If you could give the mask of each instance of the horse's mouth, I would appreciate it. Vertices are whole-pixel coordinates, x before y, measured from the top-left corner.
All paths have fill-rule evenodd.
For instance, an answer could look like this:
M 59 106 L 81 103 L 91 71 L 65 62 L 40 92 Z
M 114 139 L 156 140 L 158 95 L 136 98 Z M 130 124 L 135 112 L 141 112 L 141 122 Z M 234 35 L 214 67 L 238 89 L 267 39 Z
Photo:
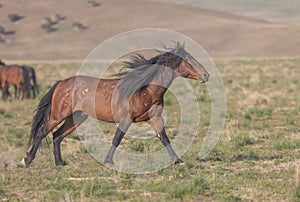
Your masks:
M 200 83 L 204 83 L 208 82 L 209 79 L 207 78 L 208 79 L 204 79 L 201 77 L 198 79 Z

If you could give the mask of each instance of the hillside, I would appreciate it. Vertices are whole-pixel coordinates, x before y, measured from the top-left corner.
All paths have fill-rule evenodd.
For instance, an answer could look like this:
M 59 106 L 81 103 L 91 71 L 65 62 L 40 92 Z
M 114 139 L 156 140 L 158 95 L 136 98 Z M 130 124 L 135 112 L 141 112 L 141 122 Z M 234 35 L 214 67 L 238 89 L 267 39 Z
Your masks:
M 284 0 L 286 1 L 278 0 L 265 1 L 259 0 L 250 0 L 252 1 L 246 0 L 156 0 L 159 1 L 169 2 L 188 5 L 204 8 L 216 10 L 245 16 L 258 18 L 273 21 L 292 23 L 300 23 L 300 1 L 294 0 Z
M 0 12 L 1 25 L 8 34 L 1 35 L 5 42 L 0 44 L 0 57 L 9 60 L 46 59 L 83 59 L 99 44 L 105 40 L 119 33 L 138 28 L 154 27 L 170 29 L 187 35 L 204 47 L 212 57 L 271 57 L 300 56 L 300 40 L 298 36 L 300 32 L 300 25 L 269 22 L 211 10 L 163 2 L 135 0 L 121 0 L 99 1 L 99 6 L 93 7 L 87 1 L 79 0 L 64 0 L 40 1 L 28 0 L 20 1 L 14 0 L 1 3 Z M 51 26 L 57 30 L 47 34 L 41 27 L 47 17 L 54 19 L 55 14 L 62 18 L 58 23 Z M 18 14 L 24 18 L 13 23 L 8 18 L 8 14 Z

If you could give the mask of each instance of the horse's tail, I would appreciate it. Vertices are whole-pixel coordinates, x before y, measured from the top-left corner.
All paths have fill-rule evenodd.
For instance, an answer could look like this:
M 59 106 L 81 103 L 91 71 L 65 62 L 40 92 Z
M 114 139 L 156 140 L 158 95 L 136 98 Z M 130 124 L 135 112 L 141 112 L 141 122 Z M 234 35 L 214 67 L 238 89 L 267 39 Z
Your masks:
M 22 97 L 26 98 L 30 98 L 30 85 L 29 74 L 25 67 L 24 66 L 20 67 L 22 68 L 23 78 L 23 93 Z
M 32 68 L 32 79 L 34 87 L 34 91 L 35 90 L 38 95 L 39 93 L 39 88 L 37 83 L 36 74 L 34 68 Z
M 52 100 L 53 94 L 56 88 L 60 81 L 57 81 L 46 94 L 40 101 L 36 110 L 35 116 L 34 117 L 32 121 L 31 134 L 30 133 L 29 145 L 32 145 L 37 135 L 39 130 L 43 127 L 44 127 L 47 122 L 48 122 L 51 110 L 52 104 Z

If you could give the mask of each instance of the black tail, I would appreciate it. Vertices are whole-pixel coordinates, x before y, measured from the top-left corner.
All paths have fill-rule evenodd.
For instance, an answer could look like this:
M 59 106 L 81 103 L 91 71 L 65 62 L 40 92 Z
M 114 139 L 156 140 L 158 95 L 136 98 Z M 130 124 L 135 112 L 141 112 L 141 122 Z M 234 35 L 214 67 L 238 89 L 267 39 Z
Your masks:
M 39 94 L 39 88 L 37 82 L 35 70 L 33 67 L 27 66 L 23 66 L 26 70 L 27 71 L 28 71 L 30 75 L 29 77 L 29 81 L 32 80 L 32 86 L 33 84 L 32 88 L 34 96 L 35 96 L 35 92 L 37 94 Z M 31 85 L 31 82 L 30 83 Z
M 27 70 L 26 71 L 25 67 L 22 66 L 21 69 L 22 67 L 23 77 L 23 90 L 22 94 L 23 92 L 22 98 L 30 98 L 30 85 L 29 74 Z
M 34 87 L 34 91 L 35 90 L 38 95 L 39 93 L 39 88 L 37 82 L 35 70 L 32 68 L 32 79 Z
M 52 101 L 52 97 L 55 90 L 60 81 L 57 81 L 46 94 L 40 101 L 36 110 L 36 113 L 33 119 L 32 124 L 31 132 L 29 141 L 29 145 L 32 145 L 35 138 L 38 133 L 39 129 L 43 127 L 47 122 L 49 119 L 50 114 L 51 110 Z

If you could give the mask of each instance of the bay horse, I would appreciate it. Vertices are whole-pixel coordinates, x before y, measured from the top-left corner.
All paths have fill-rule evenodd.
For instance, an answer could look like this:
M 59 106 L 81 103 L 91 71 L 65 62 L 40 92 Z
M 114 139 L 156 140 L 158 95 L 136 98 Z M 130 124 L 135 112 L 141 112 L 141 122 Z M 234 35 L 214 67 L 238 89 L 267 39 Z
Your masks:
M 90 116 L 99 120 L 112 123 L 119 123 L 113 138 L 111 146 L 103 162 L 109 164 L 114 164 L 113 157 L 115 152 L 131 123 L 140 122 L 144 121 L 150 124 L 165 147 L 170 155 L 173 163 L 181 163 L 181 161 L 171 146 L 170 141 L 166 133 L 162 113 L 164 105 L 164 101 L 163 97 L 166 91 L 174 79 L 179 76 L 192 79 L 197 80 L 203 83 L 208 81 L 209 75 L 203 66 L 189 53 L 184 48 L 184 46 L 177 43 L 176 47 L 169 51 L 165 51 L 147 60 L 143 55 L 135 54 L 130 61 L 125 62 L 125 67 L 129 69 L 127 72 L 119 73 L 116 78 L 106 79 L 102 79 L 85 76 L 75 76 L 56 82 L 40 101 L 33 119 L 29 142 L 31 147 L 23 160 L 24 165 L 28 167 L 34 158 L 43 138 L 59 124 L 64 123 L 53 134 L 53 151 L 56 165 L 66 165 L 61 156 L 60 144 L 62 140 L 79 126 Z M 115 99 L 114 94 L 117 95 Z
M 10 94 L 8 89 L 10 85 L 13 85 L 15 90 L 15 98 L 18 98 L 18 89 L 21 89 L 22 93 L 22 99 L 26 98 L 30 98 L 29 85 L 29 80 L 28 73 L 23 66 L 17 65 L 7 65 L 2 61 L 1 60 L 0 67 L 0 75 L 1 87 L 3 94 L 3 100 L 7 100 L 7 98 Z

